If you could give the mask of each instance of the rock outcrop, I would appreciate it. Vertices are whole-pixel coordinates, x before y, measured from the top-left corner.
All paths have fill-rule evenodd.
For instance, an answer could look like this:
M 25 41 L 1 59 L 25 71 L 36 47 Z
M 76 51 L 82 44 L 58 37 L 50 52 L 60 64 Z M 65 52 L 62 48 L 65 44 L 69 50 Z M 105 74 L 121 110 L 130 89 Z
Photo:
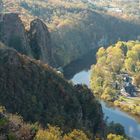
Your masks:
M 100 128 L 101 133 L 102 132 L 103 116 L 102 110 L 100 104 L 96 100 L 93 95 L 88 89 L 80 87 L 75 88 L 75 87 L 67 82 L 64 78 L 51 68 L 47 64 L 45 65 L 39 61 L 34 60 L 30 58 L 20 54 L 13 49 L 7 48 L 2 46 L 0 49 L 0 101 L 1 105 L 5 106 L 8 112 L 17 113 L 23 116 L 24 120 L 34 122 L 38 121 L 45 127 L 48 123 L 60 126 L 64 131 L 68 131 L 76 128 L 90 131 L 92 134 L 96 134 Z
M 6 14 L 0 14 L 0 41 L 9 47 L 16 49 L 17 51 L 21 53 L 42 61 L 45 63 L 47 63 L 54 66 L 54 61 L 52 53 L 52 47 L 50 34 L 47 27 L 41 20 L 37 19 L 31 22 L 31 26 L 29 31 L 28 32 L 26 31 L 24 26 L 18 14 L 13 13 L 10 13 Z
M 52 65 L 53 64 L 52 47 L 51 39 L 50 34 L 46 25 L 39 19 L 36 19 L 32 21 L 30 25 L 29 37 L 31 49 L 32 49 L 33 57 L 38 60 L 42 60 L 43 62 L 47 62 L 47 63 Z
M 0 14 L 0 41 L 4 43 L 4 44 L 17 50 L 18 52 L 31 56 L 31 51 L 28 40 L 26 32 L 23 24 L 22 23 L 21 19 L 19 18 L 18 14 L 12 13 L 8 13 L 10 14 Z

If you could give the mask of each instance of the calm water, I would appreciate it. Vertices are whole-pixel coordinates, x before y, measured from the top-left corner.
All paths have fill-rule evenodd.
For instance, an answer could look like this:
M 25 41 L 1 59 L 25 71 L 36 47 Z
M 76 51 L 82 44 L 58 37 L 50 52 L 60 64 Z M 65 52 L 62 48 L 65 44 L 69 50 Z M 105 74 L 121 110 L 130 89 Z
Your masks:
M 102 108 L 104 113 L 105 117 L 109 117 L 108 121 L 110 122 L 113 121 L 117 123 L 119 123 L 123 125 L 125 129 L 127 135 L 128 135 L 134 139 L 135 140 L 140 140 L 140 123 L 136 121 L 133 117 L 129 116 L 128 114 L 123 112 L 117 108 L 107 106 L 107 104 L 105 102 L 101 101 Z M 90 71 L 82 71 L 76 74 L 75 75 L 72 79 L 73 83 L 76 84 L 87 84 L 85 85 L 89 86 L 89 83 Z

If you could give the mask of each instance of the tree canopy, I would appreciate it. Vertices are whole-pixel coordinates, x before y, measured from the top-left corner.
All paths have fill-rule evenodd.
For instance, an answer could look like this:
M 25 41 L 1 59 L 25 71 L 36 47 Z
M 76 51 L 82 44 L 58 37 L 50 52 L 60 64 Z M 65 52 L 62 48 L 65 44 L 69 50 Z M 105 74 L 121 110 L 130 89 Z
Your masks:
M 140 68 L 140 42 L 138 41 L 130 41 L 126 42 L 120 41 L 115 44 L 110 46 L 106 49 L 102 47 L 98 50 L 97 55 L 97 61 L 96 65 L 93 65 L 91 69 L 91 77 L 90 81 L 92 90 L 99 96 L 107 100 L 112 100 L 116 98 L 118 91 L 119 88 L 117 83 L 120 82 L 122 82 L 122 78 L 118 76 L 123 73 L 127 73 L 133 77 L 134 77 L 134 81 L 139 88 L 140 84 L 140 74 L 139 76 Z

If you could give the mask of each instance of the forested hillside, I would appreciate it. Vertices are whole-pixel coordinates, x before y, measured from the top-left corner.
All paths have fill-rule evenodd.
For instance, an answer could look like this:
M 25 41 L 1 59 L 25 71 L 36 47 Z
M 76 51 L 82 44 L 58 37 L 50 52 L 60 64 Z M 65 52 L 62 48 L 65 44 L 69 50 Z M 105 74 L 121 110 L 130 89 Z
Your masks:
M 43 127 L 47 127 L 47 124 L 56 125 L 60 127 L 64 132 L 69 132 L 73 129 L 80 129 L 84 131 L 92 137 L 98 133 L 101 137 L 103 136 L 104 128 L 103 115 L 101 107 L 99 103 L 94 97 L 90 90 L 86 87 L 78 86 L 75 87 L 64 79 L 61 74 L 59 74 L 49 66 L 46 64 L 45 66 L 42 62 L 31 59 L 24 55 L 20 54 L 13 49 L 8 48 L 1 44 L 0 53 L 0 74 L 1 72 L 0 79 L 0 104 L 6 107 L 7 111 L 13 113 L 17 113 L 24 117 L 23 119 L 30 122 L 39 122 Z
M 97 47 L 102 46 L 106 46 L 111 43 L 113 43 L 120 39 L 123 40 L 136 39 L 139 37 L 140 31 L 139 25 L 120 19 L 109 16 L 105 14 L 100 11 L 93 8 L 92 5 L 86 2 L 78 1 L 74 1 L 58 0 L 56 1 L 52 0 L 44 1 L 38 0 L 34 1 L 30 0 L 23 0 L 16 2 L 9 1 L 7 0 L 3 0 L 6 6 L 2 9 L 6 12 L 18 12 L 26 28 L 29 29 L 29 24 L 31 20 L 38 17 L 44 21 L 47 25 L 50 31 L 52 41 L 54 48 L 53 50 L 54 54 L 54 58 L 58 66 L 62 66 L 66 65 L 84 55 L 92 50 Z
M 68 133 L 64 133 L 61 129 L 60 127 L 56 126 L 52 126 L 48 124 L 47 128 L 45 129 L 42 128 L 38 123 L 32 124 L 26 123 L 21 116 L 17 115 L 15 115 L 8 113 L 4 107 L 0 106 L 0 140 L 69 140 L 67 139 L 72 140 L 76 138 L 76 140 L 90 140 L 88 136 L 82 131 L 77 129 L 73 129 L 72 131 Z
M 127 137 L 122 126 L 113 122 L 109 123 L 105 120 L 101 105 L 94 95 L 100 92 L 100 96 L 110 101 L 117 101 L 119 93 L 115 94 L 118 89 L 114 90 L 111 82 L 117 79 L 115 76 L 125 70 L 134 77 L 135 84 L 139 87 L 139 45 L 139 41 L 135 42 L 121 42 L 107 49 L 103 48 L 99 49 L 97 60 L 97 65 L 92 70 L 93 74 L 91 80 L 92 89 L 94 93 L 85 85 L 76 85 L 66 80 L 61 72 L 64 68 L 69 70 L 69 64 L 73 64 L 74 61 L 85 58 L 85 64 L 92 57 L 91 54 L 95 56 L 95 52 L 99 47 L 103 46 L 107 47 L 109 44 L 121 39 L 125 41 L 132 39 L 139 39 L 140 31 L 140 25 L 108 15 L 97 9 L 90 1 L 82 0 L 0 0 L 0 140 L 86 140 L 126 140 Z M 139 105 L 137 101 L 136 106 L 132 106 L 132 110 L 136 109 L 135 113 L 139 114 Z M 102 66 L 104 71 L 98 69 L 98 65 Z
M 42 128 L 38 123 L 32 124 L 26 123 L 21 116 L 17 115 L 14 115 L 7 112 L 4 107 L 0 106 L 0 139 L 3 140 L 91 140 L 91 137 L 90 137 L 83 132 L 82 130 L 74 129 L 68 133 L 63 132 L 60 127 L 48 124 L 47 128 L 45 129 Z M 127 140 L 125 137 L 118 134 L 115 134 L 109 133 L 106 138 L 106 140 L 112 140 L 118 138 L 116 139 L 123 140 Z M 100 140 L 98 137 L 97 140 Z
M 97 7 L 98 10 L 102 10 L 104 12 L 108 12 L 106 13 L 111 14 L 115 16 L 118 16 L 127 20 L 132 21 L 130 20 L 137 22 L 135 21 L 139 22 L 140 18 L 139 11 L 140 13 L 140 1 L 138 0 L 88 0 L 88 1 L 95 6 L 93 7 Z
M 137 116 L 140 116 L 140 94 L 139 90 L 140 86 L 140 43 L 139 41 L 135 41 L 123 42 L 120 41 L 106 49 L 102 47 L 98 50 L 97 55 L 97 61 L 96 65 L 93 65 L 91 69 L 92 69 L 91 80 L 91 87 L 94 92 L 99 97 L 107 101 L 111 101 L 113 103 L 117 106 L 121 107 L 122 109 L 131 113 Z

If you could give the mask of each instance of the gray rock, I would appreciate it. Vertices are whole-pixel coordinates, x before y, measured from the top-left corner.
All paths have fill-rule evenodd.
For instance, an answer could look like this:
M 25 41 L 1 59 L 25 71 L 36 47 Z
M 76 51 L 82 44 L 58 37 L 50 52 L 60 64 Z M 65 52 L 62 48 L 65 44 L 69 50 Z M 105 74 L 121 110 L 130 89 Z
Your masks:
M 39 19 L 36 19 L 32 21 L 30 25 L 29 35 L 30 41 L 30 45 L 32 50 L 33 56 L 34 58 L 38 60 L 42 60 L 42 61 L 51 65 L 54 64 L 53 59 L 52 50 L 52 46 L 50 34 L 46 25 Z
M 31 51 L 28 40 L 26 32 L 23 24 L 22 23 L 22 22 L 19 16 L 17 15 L 19 14 L 12 13 L 9 13 L 5 14 L 0 14 L 0 41 L 4 43 L 6 45 L 15 49 L 19 52 L 23 54 L 25 54 L 31 56 Z

